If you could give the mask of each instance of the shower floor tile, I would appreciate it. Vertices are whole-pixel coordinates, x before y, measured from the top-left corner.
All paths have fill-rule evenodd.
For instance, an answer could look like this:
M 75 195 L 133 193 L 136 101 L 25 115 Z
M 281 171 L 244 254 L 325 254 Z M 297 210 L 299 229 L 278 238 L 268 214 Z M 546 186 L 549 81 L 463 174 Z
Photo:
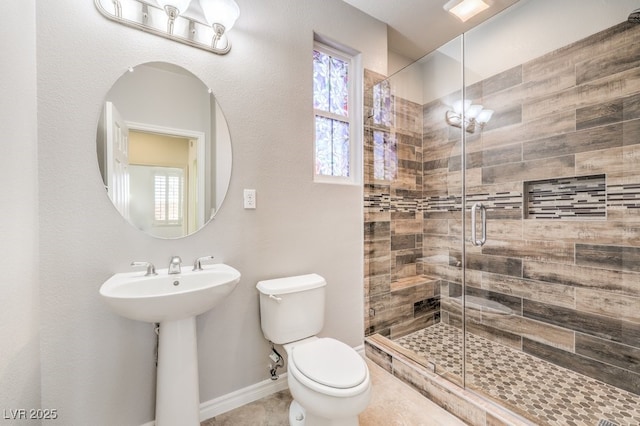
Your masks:
M 538 423 L 546 425 L 557 425 L 596 426 L 601 419 L 606 419 L 620 425 L 640 425 L 640 396 L 617 388 L 475 335 L 468 333 L 466 380 L 467 387 Z M 437 370 L 461 376 L 462 372 L 462 333 L 458 328 L 439 323 L 394 340 L 395 342 L 434 363 Z

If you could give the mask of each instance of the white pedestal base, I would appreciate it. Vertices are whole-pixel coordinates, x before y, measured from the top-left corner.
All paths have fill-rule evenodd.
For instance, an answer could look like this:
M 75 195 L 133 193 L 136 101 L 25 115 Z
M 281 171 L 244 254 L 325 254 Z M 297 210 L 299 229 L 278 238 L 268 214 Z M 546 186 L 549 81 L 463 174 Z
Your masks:
M 199 426 L 199 394 L 196 328 L 195 316 L 187 319 L 163 322 L 160 325 L 156 395 L 156 426 Z

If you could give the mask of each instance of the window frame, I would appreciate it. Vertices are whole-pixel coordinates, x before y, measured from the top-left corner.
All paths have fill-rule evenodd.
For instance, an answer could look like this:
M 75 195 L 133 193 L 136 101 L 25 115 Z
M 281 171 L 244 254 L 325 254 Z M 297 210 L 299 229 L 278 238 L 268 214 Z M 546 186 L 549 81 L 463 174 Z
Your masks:
M 312 107 L 313 111 L 312 121 L 313 125 L 313 182 L 318 183 L 330 183 L 335 184 L 358 185 L 362 182 L 362 167 L 363 123 L 362 119 L 363 89 L 363 73 L 360 54 L 327 40 L 320 40 L 314 36 L 313 50 L 335 57 L 347 63 L 349 68 L 348 85 L 348 117 L 333 114 L 329 111 L 318 110 Z M 348 123 L 349 129 L 349 176 L 344 176 L 323 175 L 316 172 L 317 149 L 316 142 L 316 115 L 323 117 Z M 312 82 L 312 100 L 314 95 Z

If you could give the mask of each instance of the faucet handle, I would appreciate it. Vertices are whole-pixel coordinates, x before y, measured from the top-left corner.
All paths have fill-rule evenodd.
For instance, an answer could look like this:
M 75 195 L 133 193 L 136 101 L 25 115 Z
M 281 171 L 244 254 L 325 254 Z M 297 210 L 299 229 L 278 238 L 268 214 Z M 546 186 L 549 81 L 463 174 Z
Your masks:
M 131 261 L 131 266 L 143 266 L 147 268 L 146 271 L 145 276 L 150 276 L 157 275 L 155 268 L 155 266 L 150 262 L 143 262 L 133 261 L 132 263 Z
M 206 257 L 201 257 L 196 259 L 194 263 L 193 270 L 194 271 L 202 270 L 202 261 L 214 259 L 214 256 L 204 256 Z

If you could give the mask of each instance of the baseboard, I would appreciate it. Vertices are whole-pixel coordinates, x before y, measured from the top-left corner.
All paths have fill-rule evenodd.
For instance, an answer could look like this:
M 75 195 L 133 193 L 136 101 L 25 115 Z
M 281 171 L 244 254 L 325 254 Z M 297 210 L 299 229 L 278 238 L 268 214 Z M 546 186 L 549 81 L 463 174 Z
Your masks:
M 278 380 L 266 380 L 200 404 L 200 422 L 204 421 L 229 411 L 260 399 L 282 390 L 287 389 L 287 372 L 280 375 Z M 365 346 L 363 344 L 353 348 L 362 356 L 365 357 Z M 155 420 L 141 425 L 142 426 L 155 426 Z
M 200 422 L 204 421 L 226 412 L 255 401 L 287 388 L 287 372 L 279 375 L 279 380 L 266 380 L 208 401 L 204 402 L 200 404 Z M 155 426 L 155 420 L 141 425 L 142 426 Z
M 279 380 L 266 380 L 211 400 L 200 404 L 200 421 L 203 421 L 260 399 L 288 388 L 287 379 L 287 372 L 279 375 Z

